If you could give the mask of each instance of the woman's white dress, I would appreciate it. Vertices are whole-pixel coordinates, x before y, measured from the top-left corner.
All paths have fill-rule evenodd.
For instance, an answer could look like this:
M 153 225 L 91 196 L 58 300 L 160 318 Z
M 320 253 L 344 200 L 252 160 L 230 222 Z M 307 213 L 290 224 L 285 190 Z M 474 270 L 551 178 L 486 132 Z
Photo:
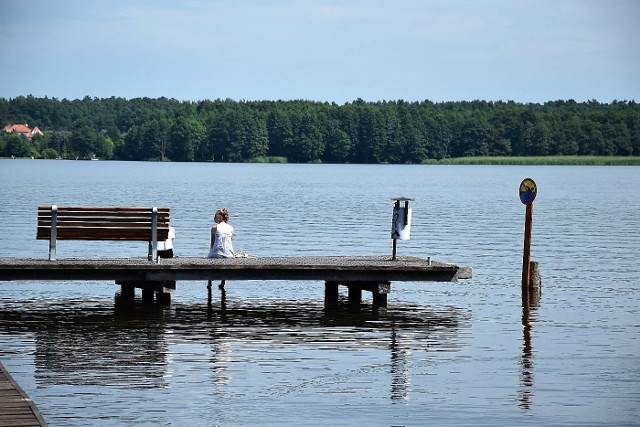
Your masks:
M 208 258 L 231 258 L 235 257 L 235 252 L 233 248 L 232 239 L 234 231 L 233 227 L 225 222 L 221 222 L 217 224 L 215 234 L 214 243 L 208 255 Z

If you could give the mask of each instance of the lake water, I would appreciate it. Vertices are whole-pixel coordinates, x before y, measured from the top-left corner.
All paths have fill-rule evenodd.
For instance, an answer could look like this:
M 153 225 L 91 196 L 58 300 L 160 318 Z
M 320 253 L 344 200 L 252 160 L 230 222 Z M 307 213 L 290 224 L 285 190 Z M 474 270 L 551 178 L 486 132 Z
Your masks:
M 108 426 L 169 425 L 192 426 L 296 425 L 349 426 L 500 425 L 640 425 L 640 167 L 576 167 L 213 164 L 0 160 L 0 256 L 47 257 L 49 243 L 35 240 L 37 205 L 153 205 L 170 207 L 178 256 L 206 256 L 214 209 L 227 206 L 236 232 L 235 249 L 257 255 L 390 255 L 392 197 L 414 197 L 411 240 L 398 242 L 398 255 L 413 255 L 473 267 L 474 279 L 451 283 L 393 282 L 386 312 L 374 312 L 366 292 L 360 308 L 323 309 L 324 285 L 317 282 L 227 282 L 224 302 L 216 292 L 209 308 L 205 282 L 178 282 L 169 308 L 138 304 L 126 310 L 114 305 L 114 282 L 0 282 L 0 361 L 36 403 L 50 426 Z M 523 326 L 520 288 L 525 207 L 518 200 L 518 184 L 529 176 L 539 185 L 533 213 L 532 259 L 540 262 L 543 285 L 540 301 L 531 308 L 529 323 Z M 58 257 L 146 256 L 146 244 L 60 241 Z

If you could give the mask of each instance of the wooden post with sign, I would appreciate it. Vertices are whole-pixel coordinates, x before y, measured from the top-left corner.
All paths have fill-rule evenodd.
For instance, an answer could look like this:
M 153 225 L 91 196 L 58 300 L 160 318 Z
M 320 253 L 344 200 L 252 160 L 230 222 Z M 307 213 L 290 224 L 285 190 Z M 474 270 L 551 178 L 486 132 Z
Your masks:
M 530 178 L 526 178 L 520 183 L 519 192 L 521 202 L 526 205 L 525 226 L 522 275 L 522 294 L 523 306 L 529 306 L 529 292 L 531 276 L 530 255 L 530 251 L 532 228 L 533 202 L 537 194 L 537 184 Z

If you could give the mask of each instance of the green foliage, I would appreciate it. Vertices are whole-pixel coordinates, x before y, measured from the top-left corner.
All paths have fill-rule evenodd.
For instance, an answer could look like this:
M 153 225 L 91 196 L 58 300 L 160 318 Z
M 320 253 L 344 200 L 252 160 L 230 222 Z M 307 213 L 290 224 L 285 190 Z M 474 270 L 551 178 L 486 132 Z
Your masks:
M 609 104 L 557 100 L 541 104 L 476 101 L 434 103 L 429 101 L 415 102 L 396 101 L 366 102 L 360 99 L 341 105 L 308 101 L 255 101 L 211 100 L 184 102 L 166 98 L 104 99 L 86 97 L 81 100 L 61 100 L 28 96 L 9 99 L 0 98 L 0 120 L 3 124 L 27 122 L 44 130 L 45 136 L 26 140 L 7 135 L 0 135 L 0 156 L 38 156 L 49 148 L 66 158 L 97 156 L 104 159 L 240 162 L 282 159 L 296 163 L 420 163 L 451 158 L 480 158 L 572 156 L 640 156 L 640 106 L 633 101 L 615 101 Z
M 48 131 L 44 136 L 44 138 L 41 144 L 43 151 L 47 149 L 51 149 L 57 152 L 60 157 L 64 157 L 64 154 L 67 150 L 69 146 L 69 140 L 71 132 L 61 131 Z
M 42 151 L 41 156 L 46 159 L 56 159 L 60 157 L 58 152 L 55 149 L 51 148 L 47 148 Z
M 91 122 L 86 118 L 78 121 L 72 131 L 69 143 L 71 150 L 81 157 L 88 157 L 94 153 L 97 145 L 97 133 Z
M 14 157 L 18 158 L 33 157 L 39 157 L 39 153 L 36 145 L 25 137 L 12 132 L 13 133 L 5 133 L 0 136 L 0 156 L 5 157 Z
M 273 156 L 258 156 L 260 157 L 255 157 L 247 160 L 247 163 L 288 163 L 288 161 L 285 157 Z

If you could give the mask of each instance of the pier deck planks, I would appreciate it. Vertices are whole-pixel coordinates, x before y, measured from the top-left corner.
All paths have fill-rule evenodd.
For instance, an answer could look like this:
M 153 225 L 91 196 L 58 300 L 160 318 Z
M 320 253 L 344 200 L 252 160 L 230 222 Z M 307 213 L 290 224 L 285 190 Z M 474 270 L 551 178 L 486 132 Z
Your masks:
M 0 427 L 7 427 L 11 426 L 34 427 L 46 426 L 46 423 L 33 403 L 19 386 L 18 386 L 0 362 Z
M 0 280 L 8 281 L 23 280 L 221 280 L 310 280 L 337 281 L 453 281 L 471 277 L 471 268 L 431 261 L 417 257 L 399 256 L 395 261 L 389 256 L 293 256 L 291 257 L 266 257 L 223 259 L 209 259 L 202 257 L 181 257 L 170 259 L 162 259 L 158 265 L 143 258 L 122 258 L 104 259 L 69 258 L 51 261 L 45 259 L 0 257 Z

